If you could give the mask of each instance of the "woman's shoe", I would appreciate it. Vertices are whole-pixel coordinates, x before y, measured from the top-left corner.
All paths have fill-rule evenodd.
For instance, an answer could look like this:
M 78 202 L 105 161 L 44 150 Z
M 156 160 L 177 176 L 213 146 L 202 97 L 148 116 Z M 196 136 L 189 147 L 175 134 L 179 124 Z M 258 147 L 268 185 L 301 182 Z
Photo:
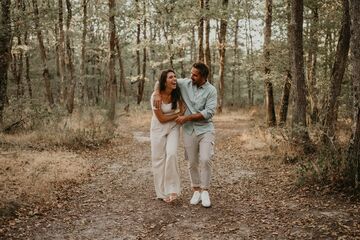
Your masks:
M 171 193 L 170 196 L 166 197 L 168 198 L 163 199 L 165 202 L 170 203 L 174 202 L 177 198 L 179 196 L 175 193 Z

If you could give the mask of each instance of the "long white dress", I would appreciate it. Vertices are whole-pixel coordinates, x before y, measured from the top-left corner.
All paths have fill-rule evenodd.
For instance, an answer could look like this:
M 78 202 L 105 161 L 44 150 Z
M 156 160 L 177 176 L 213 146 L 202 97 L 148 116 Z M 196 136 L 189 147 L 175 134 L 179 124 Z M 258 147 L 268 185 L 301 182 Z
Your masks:
M 179 126 L 174 120 L 166 123 L 160 123 L 153 111 L 150 131 L 151 147 L 152 166 L 156 196 L 158 198 L 163 199 L 167 197 L 172 193 L 176 193 L 179 195 L 181 190 L 180 185 L 180 180 L 179 169 L 177 159 L 177 151 L 179 140 Z M 175 112 L 175 110 L 171 109 L 171 104 L 161 103 L 161 111 L 165 114 L 171 114 Z M 153 95 L 150 101 L 153 110 L 155 109 L 153 105 Z

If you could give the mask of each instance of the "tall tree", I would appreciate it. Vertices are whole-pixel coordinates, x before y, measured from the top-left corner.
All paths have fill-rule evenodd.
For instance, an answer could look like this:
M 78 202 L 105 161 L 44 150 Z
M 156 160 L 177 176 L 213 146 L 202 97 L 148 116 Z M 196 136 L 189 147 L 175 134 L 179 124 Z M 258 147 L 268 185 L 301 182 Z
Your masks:
M 292 60 L 291 58 L 292 71 L 292 75 L 295 87 L 294 91 L 294 95 L 295 101 L 294 100 L 293 119 L 293 133 L 301 145 L 300 146 L 304 147 L 308 145 L 310 139 L 308 133 L 306 121 L 306 89 L 304 71 L 303 43 L 303 8 L 304 10 L 303 0 L 291 0 L 291 44 Z
M 330 88 L 329 97 L 325 103 L 323 108 L 324 110 L 324 116 L 322 121 L 324 128 L 323 141 L 326 143 L 333 142 L 335 137 L 335 133 L 337 117 L 338 102 L 338 98 L 340 94 L 341 90 L 341 86 L 347 64 L 349 50 L 350 44 L 350 25 L 349 4 L 348 0 L 342 0 L 343 8 L 342 25 L 336 50 L 335 61 L 333 65 L 330 80 Z
M 140 104 L 141 100 L 140 92 L 141 86 L 141 71 L 140 52 L 140 47 L 141 39 L 140 41 L 141 31 L 141 24 L 140 13 L 137 18 L 137 23 L 136 42 L 137 46 L 136 51 L 136 55 L 137 73 L 137 81 L 138 85 L 137 98 L 137 104 Z M 135 1 L 136 7 L 136 12 L 139 13 L 140 11 L 139 0 L 137 0 Z
M 71 47 L 70 31 L 70 27 L 72 18 L 72 6 L 70 0 L 66 0 L 67 11 L 66 30 L 66 51 L 67 63 L 67 67 L 69 74 L 69 92 L 67 98 L 67 104 L 66 104 L 68 112 L 71 113 L 73 112 L 74 106 L 75 90 L 77 81 L 76 80 L 75 75 L 75 71 L 73 57 L 73 51 Z
M 218 99 L 218 107 L 217 111 L 222 114 L 224 96 L 225 86 L 225 53 L 226 47 L 225 49 L 226 41 L 227 21 L 228 15 L 227 17 L 228 0 L 223 0 L 222 3 L 222 8 L 224 12 L 224 13 L 221 19 L 220 23 L 219 40 L 218 38 L 219 44 L 219 53 L 220 57 L 219 66 L 220 67 L 219 72 L 220 79 L 219 82 L 219 94 L 220 92 Z
M 360 178 L 359 180 L 360 172 L 360 70 L 359 72 L 360 66 L 360 1 L 356 0 L 350 0 L 349 2 L 351 22 L 351 52 L 350 57 L 351 69 L 351 77 L 353 85 L 353 123 L 352 134 L 349 145 L 347 160 L 351 175 L 350 176 L 354 181 L 355 188 L 359 188 Z
M 110 101 L 109 118 L 112 122 L 115 118 L 115 110 L 116 98 L 117 88 L 115 70 L 115 53 L 116 35 L 115 14 L 116 14 L 115 7 L 116 7 L 115 2 L 115 0 L 109 0 L 108 4 L 109 6 L 109 65 L 108 63 L 109 78 L 108 82 L 110 83 Z
M 291 0 L 286 0 L 286 4 L 287 26 L 287 39 L 288 57 L 287 62 L 289 67 L 286 70 L 285 76 L 284 79 L 283 91 L 280 104 L 279 113 L 279 126 L 281 127 L 285 125 L 287 120 L 288 111 L 290 95 L 292 79 L 291 72 L 291 68 L 292 50 L 293 50 L 291 45 L 292 43 L 291 38 L 293 34 L 291 32 L 291 26 L 292 28 L 291 21 Z
M 83 18 L 82 23 L 83 27 L 81 43 L 81 55 L 80 74 L 80 80 L 79 84 L 80 96 L 81 103 L 85 102 L 84 101 L 84 86 L 88 84 L 85 84 L 86 80 L 87 82 L 86 75 L 86 68 L 85 63 L 87 62 L 86 55 L 86 47 L 87 27 L 87 23 L 88 19 L 87 14 L 87 8 L 88 0 L 82 0 Z
M 318 38 L 319 18 L 318 9 L 319 7 L 317 2 L 314 2 L 311 9 L 312 15 L 310 26 L 310 44 L 308 53 L 307 68 L 307 77 L 309 89 L 309 93 L 311 113 L 311 122 L 314 123 L 318 122 L 318 100 L 317 77 L 316 78 L 317 71 L 317 65 L 318 43 Z
M 147 51 L 145 46 L 143 49 L 142 74 L 138 85 L 138 93 L 137 104 L 140 104 L 143 98 L 144 92 L 145 81 L 146 75 L 146 69 L 147 55 Z M 146 1 L 144 1 L 143 10 L 143 19 L 144 17 L 143 24 L 143 39 L 145 43 L 147 38 L 146 31 L 147 20 L 146 15 Z
M 200 18 L 198 28 L 198 61 L 204 61 L 204 55 L 203 42 L 204 36 L 204 15 L 203 17 L 204 9 L 204 0 L 199 0 L 200 14 Z
M 10 53 L 11 33 L 12 33 L 11 26 L 11 17 L 10 12 L 11 0 L 3 0 L 1 1 L 0 28 L 0 128 L 3 123 L 3 113 L 6 101 L 7 91 L 7 72 L 9 64 L 10 57 Z
M 265 70 L 264 68 L 265 76 L 265 81 L 266 107 L 267 125 L 271 127 L 276 125 L 276 121 L 275 108 L 273 93 L 273 86 L 271 81 L 271 77 L 270 72 L 271 74 L 270 61 L 270 50 L 271 36 L 272 14 L 272 0 L 266 0 L 265 3 L 265 15 L 264 38 L 264 43 L 263 50 L 264 54 Z
M 206 63 L 209 69 L 209 75 L 208 80 L 211 84 L 212 82 L 212 70 L 211 61 L 210 42 L 210 12 L 209 14 L 210 9 L 209 4 L 209 0 L 205 0 L 206 17 L 205 18 L 205 65 Z
M 63 0 L 58 0 L 58 26 L 59 30 L 58 45 L 59 64 L 60 84 L 59 91 L 60 98 L 60 102 L 64 102 L 65 104 L 65 99 L 67 94 L 66 81 L 66 75 L 65 54 L 65 36 L 63 22 Z
M 47 58 L 45 47 L 44 45 L 42 32 L 40 26 L 40 20 L 38 7 L 37 0 L 32 0 L 33 7 L 34 11 L 34 18 L 35 28 L 39 45 L 43 71 L 43 80 L 44 78 L 46 96 L 50 106 L 52 107 L 54 105 L 54 101 L 52 92 L 50 79 L 48 67 Z

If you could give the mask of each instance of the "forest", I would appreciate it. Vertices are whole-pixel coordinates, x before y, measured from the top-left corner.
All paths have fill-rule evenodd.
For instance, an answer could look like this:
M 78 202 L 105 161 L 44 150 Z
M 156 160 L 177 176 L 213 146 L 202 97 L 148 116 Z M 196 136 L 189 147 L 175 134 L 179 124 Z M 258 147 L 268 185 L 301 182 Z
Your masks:
M 125 239 L 220 239 L 284 238 L 289 239 L 358 239 L 360 235 L 359 175 L 360 169 L 360 0 L 181 0 L 1 0 L 0 19 L 0 213 L 0 234 L 7 239 L 64 239 L 108 239 L 121 236 Z M 178 78 L 189 78 L 193 62 L 204 62 L 210 70 L 208 81 L 217 88 L 217 107 L 215 117 L 217 159 L 214 180 L 216 196 L 228 193 L 231 204 L 220 197 L 214 197 L 213 220 L 206 224 L 207 210 L 197 209 L 203 222 L 199 231 L 191 227 L 196 218 L 189 207 L 186 193 L 178 205 L 163 207 L 159 202 L 152 202 L 152 176 L 149 167 L 149 132 L 151 114 L 150 97 L 162 70 L 173 69 Z M 179 159 L 185 193 L 189 190 L 186 167 L 179 149 Z M 249 206 L 241 210 L 231 208 L 237 203 Z M 288 216 L 295 210 L 300 220 Z M 133 196 L 134 191 L 144 193 L 137 197 Z M 112 209 L 117 199 L 123 202 Z

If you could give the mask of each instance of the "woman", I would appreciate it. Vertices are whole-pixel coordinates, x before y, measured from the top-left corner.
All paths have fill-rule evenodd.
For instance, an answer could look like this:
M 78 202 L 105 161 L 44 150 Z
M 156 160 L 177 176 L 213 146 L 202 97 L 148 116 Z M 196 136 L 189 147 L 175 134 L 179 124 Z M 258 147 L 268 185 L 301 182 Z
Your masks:
M 153 112 L 150 131 L 151 145 L 152 167 L 153 171 L 155 188 L 157 198 L 162 199 L 166 202 L 171 202 L 175 200 L 180 193 L 180 179 L 177 158 L 177 150 L 179 139 L 179 127 L 174 120 L 179 116 L 184 114 L 185 110 L 177 84 L 175 72 L 172 70 L 166 70 L 161 73 L 159 81 L 159 88 L 162 101 L 161 108 L 157 109 L 153 104 L 154 93 L 151 97 L 151 104 Z

